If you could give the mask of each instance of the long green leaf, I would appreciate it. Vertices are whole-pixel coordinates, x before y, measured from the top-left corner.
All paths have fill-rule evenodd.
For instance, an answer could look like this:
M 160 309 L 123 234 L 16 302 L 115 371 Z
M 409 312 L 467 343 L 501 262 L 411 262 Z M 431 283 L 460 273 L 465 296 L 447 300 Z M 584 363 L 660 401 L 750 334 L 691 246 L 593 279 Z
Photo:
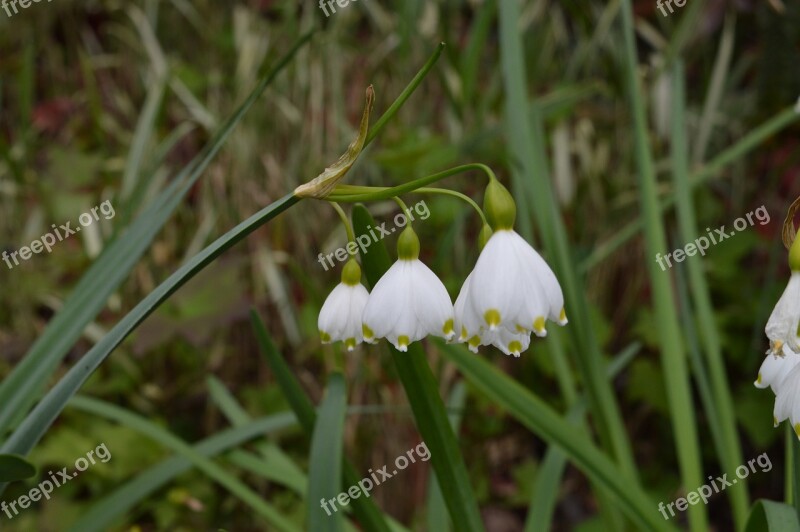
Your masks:
M 63 409 L 68 401 L 111 352 L 148 316 L 173 294 L 180 287 L 224 252 L 255 230 L 299 201 L 294 195 L 287 195 L 244 221 L 221 237 L 180 268 L 148 295 L 130 312 L 98 343 L 87 353 L 67 373 L 26 418 L 4 445 L 2 451 L 20 454 L 27 454 L 44 434 Z
M 344 376 L 337 372 L 330 375 L 328 386 L 320 406 L 312 437 L 309 467 L 308 502 L 307 508 L 308 516 L 307 526 L 309 530 L 324 532 L 338 532 L 342 530 L 342 508 L 338 499 L 339 490 L 342 485 L 342 469 L 344 426 L 346 406 L 346 390 Z
M 192 185 L 196 182 L 237 125 L 267 87 L 290 61 L 300 47 L 309 40 L 311 34 L 305 34 L 258 84 L 246 100 L 198 155 L 181 171 L 173 182 L 137 219 L 130 227 L 105 248 L 102 254 L 81 279 L 62 308 L 31 348 L 25 357 L 0 384 L 0 437 L 4 436 L 15 420 L 20 419 L 29 411 L 47 382 L 69 350 L 79 338 L 87 324 L 91 322 L 105 305 L 109 297 L 126 278 Z
M 178 452 L 176 455 L 152 466 L 129 481 L 117 488 L 109 494 L 95 501 L 91 507 L 81 515 L 79 519 L 68 528 L 72 532 L 99 532 L 108 529 L 127 512 L 131 511 L 140 502 L 180 475 L 190 470 L 193 466 L 193 462 Z M 257 419 L 238 427 L 221 431 L 196 444 L 192 447 L 195 452 L 203 457 L 210 458 L 218 455 L 256 438 L 267 435 L 280 432 L 297 425 L 297 420 L 293 413 L 281 413 Z
M 310 438 L 313 433 L 316 417 L 313 405 L 270 338 L 265 326 L 255 311 L 251 311 L 251 322 L 254 329 L 259 346 L 274 374 L 277 382 L 304 431 Z M 360 497 L 351 503 L 354 512 L 361 525 L 371 531 L 389 532 L 390 528 L 386 520 L 371 498 Z M 344 474 L 343 489 L 356 484 L 361 478 L 350 463 L 344 460 Z M 400 528 L 393 524 L 392 529 Z
M 785 504 L 767 500 L 759 500 L 754 505 L 751 511 L 745 530 L 747 532 L 796 532 L 800 531 L 800 522 L 797 514 L 792 506 Z
M 552 189 L 542 118 L 536 106 L 528 111 L 526 70 L 521 36 L 518 27 L 520 15 L 520 1 L 503 1 L 498 3 L 501 29 L 501 58 L 506 97 L 506 122 L 508 126 L 508 143 L 514 192 L 518 197 L 518 216 L 523 234 L 534 215 L 541 232 L 546 249 L 553 258 L 554 268 L 564 289 L 567 313 L 571 316 L 569 328 L 576 347 L 575 360 L 587 388 L 591 413 L 604 447 L 609 448 L 631 482 L 637 482 L 637 471 L 620 409 L 610 383 L 603 374 L 602 357 L 589 314 L 589 305 L 579 279 L 570 250 L 566 230 Z
M 664 228 L 659 209 L 655 174 L 649 139 L 644 102 L 638 77 L 638 69 L 633 22 L 633 10 L 630 0 L 622 0 L 622 29 L 624 44 L 624 76 L 632 119 L 641 208 L 644 221 L 646 262 L 652 291 L 656 328 L 660 346 L 661 364 L 664 374 L 668 402 L 682 483 L 687 490 L 702 485 L 705 479 L 702 472 L 694 406 L 691 393 L 685 352 L 680 339 L 680 328 L 670 278 L 658 266 L 655 257 L 668 249 Z M 691 505 L 687 511 L 691 529 L 701 531 L 709 529 L 706 505 Z
M 455 527 L 458 531 L 483 530 L 478 507 L 455 436 L 448 420 L 444 404 L 439 394 L 438 384 L 428 365 L 424 351 L 419 343 L 413 343 L 408 348 L 408 352 L 402 353 L 389 346 L 394 363 L 412 409 L 417 427 L 431 454 L 431 461 Z M 383 242 L 377 242 L 370 247 L 367 253 L 362 254 L 362 261 L 365 274 L 370 286 L 374 286 L 390 265 L 389 257 Z M 368 234 L 368 227 L 376 225 L 364 205 L 355 205 L 353 209 L 353 228 L 356 235 Z
M 460 345 L 449 344 L 436 340 L 446 357 L 457 366 L 467 379 L 495 403 L 509 412 L 513 417 L 552 445 L 557 445 L 568 455 L 573 463 L 590 478 L 592 482 L 607 489 L 607 493 L 618 501 L 621 509 L 644 530 L 673 530 L 657 512 L 657 505 L 648 499 L 641 490 L 632 488 L 631 480 L 586 437 L 576 431 L 575 426 L 560 416 L 547 404 L 517 382 L 500 371 L 481 356 L 476 356 Z
M 717 448 L 723 470 L 732 471 L 743 462 L 742 454 L 733 406 L 733 399 L 728 382 L 722 351 L 722 345 L 716 321 L 709 288 L 705 278 L 702 262 L 698 260 L 690 260 L 681 265 L 688 270 L 689 290 L 696 308 L 698 326 L 702 333 L 699 337 L 705 351 L 714 410 L 705 412 L 716 423 L 721 441 Z M 673 176 L 675 187 L 679 232 L 682 242 L 692 242 L 699 232 L 689 181 L 689 163 L 687 133 L 685 121 L 685 86 L 682 62 L 676 61 L 672 69 L 672 113 L 671 152 Z M 737 528 L 742 529 L 746 521 L 749 502 L 747 482 L 740 482 L 725 491 L 730 499 Z
M 227 472 L 220 466 L 198 452 L 193 447 L 156 424 L 137 414 L 114 405 L 87 397 L 78 396 L 73 398 L 71 405 L 86 412 L 113 420 L 128 427 L 178 453 L 211 478 L 215 480 L 266 520 L 274 529 L 290 532 L 299 532 L 300 528 L 283 517 L 279 511 L 262 500 L 260 496 L 253 491 L 238 479 Z

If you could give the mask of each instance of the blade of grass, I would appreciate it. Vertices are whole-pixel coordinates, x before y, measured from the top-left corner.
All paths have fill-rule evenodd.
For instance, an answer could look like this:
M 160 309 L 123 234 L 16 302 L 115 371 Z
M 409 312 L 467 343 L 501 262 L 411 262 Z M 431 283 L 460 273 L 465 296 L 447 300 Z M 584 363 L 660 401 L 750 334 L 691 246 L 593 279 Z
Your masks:
M 622 30 L 625 47 L 624 70 L 625 83 L 633 122 L 640 200 L 644 221 L 646 262 L 648 266 L 660 352 L 682 483 L 687 490 L 703 484 L 696 422 L 689 383 L 689 376 L 684 349 L 680 341 L 681 336 L 676 307 L 668 277 L 658 266 L 657 262 L 646 257 L 654 257 L 668 248 L 658 202 L 655 174 L 649 146 L 649 139 L 643 98 L 639 84 L 633 21 L 633 12 L 630 0 L 622 0 Z M 708 530 L 708 519 L 705 505 L 693 505 L 687 510 L 691 530 Z
M 163 445 L 184 457 L 205 474 L 223 486 L 244 503 L 249 506 L 276 530 L 292 532 L 300 531 L 300 527 L 283 517 L 279 511 L 265 502 L 245 484 L 225 471 L 222 467 L 200 453 L 193 447 L 156 424 L 137 414 L 114 405 L 88 397 L 78 396 L 70 402 L 71 406 L 78 408 L 86 412 L 112 420 L 135 430 L 144 436 Z
M 428 482 L 426 512 L 426 517 L 427 531 L 448 532 L 451 530 L 451 522 L 447 513 L 447 508 L 439 484 L 435 475 L 430 475 Z M 463 411 L 466 401 L 466 388 L 462 382 L 457 382 L 450 394 L 448 402 L 449 418 L 453 430 L 457 435 L 463 416 Z
M 150 467 L 110 493 L 94 501 L 93 505 L 83 512 L 78 520 L 69 527 L 70 532 L 99 532 L 110 529 L 115 522 L 121 519 L 124 514 L 130 511 L 140 502 L 180 475 L 190 470 L 194 463 L 179 453 L 177 454 Z M 257 419 L 239 427 L 221 431 L 192 446 L 195 452 L 204 457 L 211 458 L 256 438 L 283 431 L 297 425 L 297 420 L 293 413 L 281 413 Z
M 289 194 L 258 212 L 226 233 L 175 272 L 147 296 L 130 312 L 108 332 L 105 337 L 83 356 L 47 394 L 3 445 L 2 452 L 27 454 L 44 434 L 63 409 L 68 401 L 79 389 L 91 374 L 120 343 L 148 316 L 184 284 L 200 271 L 210 264 L 225 251 L 254 231 L 299 201 L 297 197 Z
M 259 346 L 274 374 L 277 382 L 307 436 L 311 437 L 316 421 L 316 415 L 313 405 L 270 338 L 263 322 L 255 311 L 251 310 L 251 321 Z M 386 520 L 371 498 L 360 497 L 350 502 L 359 523 L 368 530 L 373 531 L 389 532 L 390 528 Z M 343 488 L 347 490 L 348 486 L 356 485 L 361 478 L 356 472 L 354 467 L 345 459 L 343 468 L 344 472 Z M 396 528 L 393 523 L 392 529 Z
M 317 505 L 318 500 L 326 502 L 330 499 L 336 499 L 342 484 L 343 441 L 346 404 L 346 396 L 344 376 L 340 373 L 335 372 L 330 375 L 328 385 L 320 405 L 312 437 L 309 465 L 308 502 L 307 526 L 309 530 L 339 532 L 342 528 L 342 515 L 335 505 L 330 510 Z
M 648 499 L 642 490 L 632 488 L 629 478 L 622 474 L 620 467 L 614 463 L 587 438 L 576 431 L 574 426 L 556 413 L 550 406 L 521 385 L 500 371 L 482 357 L 476 356 L 460 345 L 448 344 L 434 340 L 447 357 L 475 387 L 529 429 L 552 445 L 557 445 L 568 455 L 571 461 L 595 483 L 607 489 L 609 495 L 617 501 L 621 509 L 643 530 L 674 530 L 657 512 L 657 505 Z
M 456 529 L 462 531 L 483 530 L 483 526 L 475 497 L 471 487 L 468 474 L 453 431 L 448 420 L 444 404 L 439 394 L 437 382 L 429 367 L 422 346 L 418 342 L 410 345 L 406 353 L 402 353 L 389 346 L 394 363 L 412 409 L 417 427 L 431 454 L 431 463 L 440 485 L 452 520 Z M 370 286 L 374 286 L 390 266 L 388 253 L 383 242 L 379 241 L 371 245 L 368 252 L 361 255 L 364 272 Z M 353 227 L 356 237 L 369 234 L 368 227 L 374 226 L 375 222 L 365 207 L 357 203 L 352 209 Z
M 499 2 L 501 31 L 501 55 L 506 94 L 506 117 L 513 182 L 518 209 L 518 221 L 529 223 L 531 213 L 535 216 L 547 251 L 553 256 L 556 272 L 564 288 L 568 314 L 572 317 L 570 328 L 577 349 L 575 358 L 589 394 L 591 413 L 604 447 L 611 449 L 623 472 L 632 482 L 637 483 L 637 472 L 621 413 L 610 383 L 604 376 L 602 369 L 602 354 L 599 349 L 588 312 L 589 306 L 572 260 L 565 228 L 552 190 L 545 146 L 542 120 L 535 107 L 528 111 L 526 73 L 521 37 L 518 30 L 519 1 Z
M 732 471 L 743 462 L 733 405 L 733 399 L 727 379 L 721 344 L 708 285 L 705 278 L 701 260 L 691 260 L 681 264 L 687 269 L 689 290 L 696 310 L 698 325 L 703 334 L 698 335 L 705 352 L 710 378 L 710 384 L 714 409 L 706 413 L 719 427 L 721 441 L 717 448 L 723 470 Z M 687 130 L 685 122 L 685 87 L 683 67 L 680 61 L 676 61 L 672 69 L 672 116 L 671 149 L 672 166 L 676 197 L 678 224 L 681 241 L 691 243 L 699 232 L 688 176 L 688 155 Z M 725 491 L 730 499 L 737 528 L 744 528 L 748 515 L 749 501 L 747 482 L 740 482 Z

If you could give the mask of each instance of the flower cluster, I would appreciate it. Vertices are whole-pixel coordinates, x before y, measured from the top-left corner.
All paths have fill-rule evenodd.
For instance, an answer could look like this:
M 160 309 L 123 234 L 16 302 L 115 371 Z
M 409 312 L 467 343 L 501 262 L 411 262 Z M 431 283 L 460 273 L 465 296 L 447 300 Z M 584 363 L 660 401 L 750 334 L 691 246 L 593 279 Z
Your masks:
M 776 397 L 773 414 L 773 420 L 776 427 L 787 418 L 800 438 L 800 238 L 796 238 L 790 250 L 789 262 L 792 272 L 787 286 L 769 318 L 765 331 L 770 343 L 767 355 L 760 368 L 754 385 L 760 388 L 770 387 Z
M 466 344 L 476 353 L 479 346 L 493 345 L 508 355 L 518 356 L 530 346 L 531 334 L 546 336 L 546 319 L 563 325 L 567 323 L 562 290 L 553 272 L 539 254 L 513 229 L 516 207 L 510 193 L 493 177 L 485 193 L 484 208 L 488 221 L 480 235 L 484 245 L 474 269 L 465 280 L 454 306 L 442 282 L 419 258 L 420 245 L 418 237 L 409 225 L 398 238 L 398 259 L 375 285 L 370 294 L 360 283 L 360 269 L 354 258 L 350 258 L 342 273 L 342 281 L 327 298 L 319 315 L 318 326 L 323 343 L 343 340 L 349 351 L 361 342 L 374 343 L 384 337 L 400 351 L 406 351 L 409 344 L 430 335 Z

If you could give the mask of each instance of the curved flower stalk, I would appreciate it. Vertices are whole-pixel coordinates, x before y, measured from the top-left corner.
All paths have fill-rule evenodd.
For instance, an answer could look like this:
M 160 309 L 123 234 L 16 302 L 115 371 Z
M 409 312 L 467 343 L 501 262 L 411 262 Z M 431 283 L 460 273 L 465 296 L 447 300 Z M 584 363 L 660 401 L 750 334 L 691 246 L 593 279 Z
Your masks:
M 765 329 L 765 333 L 770 343 L 767 355 L 759 370 L 755 386 L 761 388 L 770 387 L 776 396 L 773 414 L 773 422 L 776 427 L 787 418 L 800 439 L 800 373 L 798 369 L 800 362 L 800 239 L 795 238 L 790 248 L 789 259 L 791 274 L 787 287 L 771 313 Z M 787 225 L 792 226 L 791 215 L 784 224 L 784 239 L 786 243 Z
M 340 284 L 336 286 L 326 299 L 319 314 L 318 327 L 322 343 L 329 343 L 343 340 L 348 351 L 353 351 L 354 347 L 363 341 L 361 318 L 369 296 L 367 289 L 361 283 L 361 269 L 355 259 L 351 257 L 348 261 L 343 270 Z
M 537 252 L 513 229 L 517 209 L 510 194 L 504 186 L 492 177 L 486 191 L 484 207 L 492 229 L 484 228 L 482 238 L 491 232 L 472 272 L 463 285 L 455 306 L 456 323 L 460 332 L 458 341 L 466 343 L 475 353 L 480 345 L 494 345 L 508 355 L 518 356 L 529 347 L 531 332 L 541 337 L 546 336 L 546 319 L 563 325 L 567 323 L 562 290 L 553 272 Z
M 398 259 L 375 285 L 370 295 L 363 313 L 363 336 L 365 341 L 374 343 L 381 338 L 387 338 L 400 352 L 406 352 L 409 344 L 430 335 L 442 337 L 449 340 L 455 336 L 453 306 L 450 297 L 441 281 L 426 265 L 419 260 L 419 238 L 409 225 L 401 234 L 398 240 Z

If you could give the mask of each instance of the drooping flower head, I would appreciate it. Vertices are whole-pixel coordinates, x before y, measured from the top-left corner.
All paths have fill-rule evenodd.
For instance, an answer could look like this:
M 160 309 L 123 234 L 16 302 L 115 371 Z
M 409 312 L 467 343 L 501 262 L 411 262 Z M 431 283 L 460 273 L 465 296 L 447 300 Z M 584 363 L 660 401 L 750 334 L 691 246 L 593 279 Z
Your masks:
M 338 341 L 344 341 L 348 351 L 352 351 L 355 347 L 363 341 L 361 318 L 369 296 L 367 289 L 360 283 L 361 275 L 361 270 L 355 258 L 350 258 L 343 269 L 340 282 L 329 295 L 323 305 L 318 318 L 318 327 L 320 336 L 323 343 L 328 343 Z
M 791 275 L 787 287 L 771 313 L 764 332 L 771 343 L 766 357 L 761 366 L 755 383 L 756 387 L 763 388 L 770 387 L 776 396 L 773 414 L 773 420 L 776 427 L 784 420 L 789 419 L 796 433 L 800 438 L 800 370 L 800 308 L 800 238 L 796 238 L 790 247 L 789 260 Z
M 451 339 L 455 334 L 454 328 L 453 305 L 445 287 L 436 275 L 423 263 L 419 260 L 419 238 L 409 225 L 401 234 L 398 240 L 398 259 L 375 285 L 370 295 L 363 313 L 363 336 L 365 341 L 374 343 L 381 338 L 386 338 L 400 351 L 406 352 L 409 344 L 430 335 Z
M 456 320 L 460 334 L 459 341 L 464 342 L 475 352 L 480 345 L 494 345 L 505 353 L 517 356 L 529 346 L 531 331 L 538 336 L 546 336 L 546 319 L 565 325 L 567 321 L 561 288 L 553 272 L 539 254 L 513 229 L 517 209 L 510 194 L 496 179 L 492 179 L 486 190 L 484 208 L 492 231 L 472 272 L 463 285 L 455 306 Z M 489 232 L 484 228 L 482 239 Z

